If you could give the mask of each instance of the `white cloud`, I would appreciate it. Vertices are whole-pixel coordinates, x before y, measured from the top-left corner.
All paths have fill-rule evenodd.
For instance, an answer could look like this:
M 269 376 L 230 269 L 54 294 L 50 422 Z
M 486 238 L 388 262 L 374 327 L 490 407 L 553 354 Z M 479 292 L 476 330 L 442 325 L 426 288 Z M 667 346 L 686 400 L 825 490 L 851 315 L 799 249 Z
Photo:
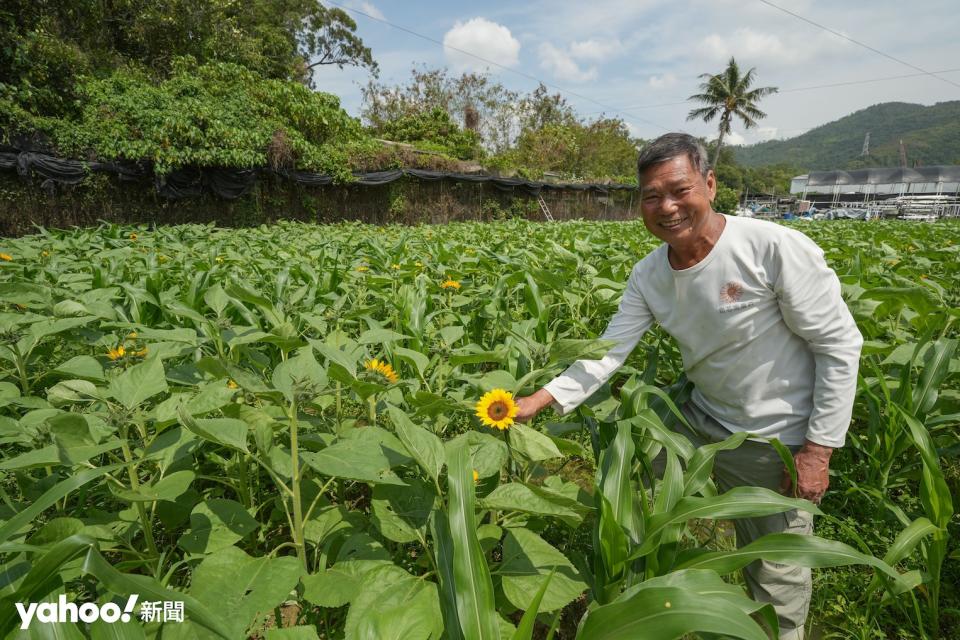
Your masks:
M 677 79 L 675 75 L 671 73 L 664 73 L 664 74 L 649 76 L 648 83 L 651 88 L 659 89 L 671 87 L 677 83 Z
M 619 39 L 616 38 L 604 41 L 593 39 L 572 42 L 569 48 L 570 57 L 585 60 L 601 61 L 619 53 L 623 50 L 623 46 Z
M 382 19 L 380 20 L 386 19 L 384 15 L 376 6 L 371 3 L 365 1 L 360 3 L 361 9 L 375 18 Z
M 477 17 L 464 22 L 457 21 L 454 25 L 444 36 L 443 40 L 445 56 L 452 65 L 460 69 L 482 70 L 488 68 L 489 64 L 463 52 L 468 52 L 507 67 L 517 65 L 520 44 L 507 27 L 481 17 Z
M 773 34 L 756 32 L 749 28 L 745 27 L 735 30 L 731 36 L 726 38 L 718 34 L 712 34 L 705 38 L 700 47 L 701 52 L 716 60 L 725 60 L 732 56 L 739 56 L 751 59 L 780 60 L 789 61 L 797 55 L 797 50 L 785 47 L 779 37 Z
M 538 49 L 541 67 L 549 71 L 557 78 L 575 82 L 583 82 L 595 79 L 597 75 L 597 70 L 594 66 L 586 70 L 582 70 L 575 60 L 571 57 L 569 53 L 549 43 L 542 43 Z
M 754 132 L 752 136 L 755 142 L 762 142 L 778 138 L 778 127 L 758 127 L 750 131 Z
M 343 4 L 349 9 L 352 9 L 363 12 L 373 18 L 383 20 L 386 18 L 380 9 L 373 4 L 364 0 L 360 1 L 354 0 L 349 0 Z
M 782 37 L 771 33 L 757 31 L 748 27 L 740 27 L 727 36 L 716 33 L 705 36 L 697 48 L 700 53 L 716 62 L 724 62 L 732 57 L 742 60 L 746 66 L 761 64 L 765 67 L 794 65 L 815 60 L 829 60 L 841 52 L 849 55 L 852 44 L 824 31 L 814 34 L 785 33 Z
M 731 131 L 730 133 L 726 135 L 724 140 L 725 144 L 736 145 L 741 145 L 745 143 L 745 137 L 735 131 Z

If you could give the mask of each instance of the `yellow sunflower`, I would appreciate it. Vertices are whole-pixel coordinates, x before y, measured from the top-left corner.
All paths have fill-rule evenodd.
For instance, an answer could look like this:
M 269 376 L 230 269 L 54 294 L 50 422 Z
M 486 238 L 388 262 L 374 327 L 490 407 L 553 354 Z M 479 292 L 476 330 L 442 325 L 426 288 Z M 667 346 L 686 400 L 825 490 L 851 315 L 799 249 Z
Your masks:
M 484 425 L 503 430 L 508 429 L 513 423 L 518 411 L 518 406 L 515 402 L 511 393 L 503 389 L 493 389 L 482 396 L 476 405 L 476 415 Z
M 14 258 L 10 255 L 5 253 L 0 253 L 0 260 L 7 261 L 12 261 L 13 259 Z
M 441 284 L 441 288 L 446 289 L 452 289 L 459 290 L 461 287 L 461 283 L 455 280 L 448 279 Z
M 232 390 L 235 390 L 239 388 L 239 386 L 236 382 L 231 379 L 227 381 L 227 387 Z
M 123 345 L 120 345 L 114 349 L 108 349 L 107 355 L 110 360 L 116 360 L 122 358 L 126 354 L 126 350 Z
M 473 470 L 473 480 L 475 484 L 479 483 L 480 476 L 478 470 L 474 469 Z
M 129 235 L 129 239 L 132 241 L 136 241 L 138 239 L 138 235 L 135 233 L 130 233 Z
M 361 273 L 369 271 L 369 267 L 365 265 L 361 265 L 356 267 L 356 271 Z
M 390 364 L 385 361 L 382 361 L 378 359 L 373 359 L 366 362 L 364 366 L 368 371 L 379 374 L 391 384 L 397 383 L 399 379 L 398 376 Z

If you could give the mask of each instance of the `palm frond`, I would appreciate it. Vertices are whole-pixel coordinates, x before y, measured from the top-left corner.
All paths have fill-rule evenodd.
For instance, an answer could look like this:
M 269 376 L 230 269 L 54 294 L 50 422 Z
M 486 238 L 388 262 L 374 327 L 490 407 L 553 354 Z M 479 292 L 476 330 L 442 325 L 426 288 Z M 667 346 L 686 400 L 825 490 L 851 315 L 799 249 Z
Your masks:
M 710 107 L 704 107 L 691 110 L 688 115 L 687 120 L 691 120 L 699 118 L 704 120 L 706 123 L 711 121 L 723 110 L 718 106 L 714 106 Z

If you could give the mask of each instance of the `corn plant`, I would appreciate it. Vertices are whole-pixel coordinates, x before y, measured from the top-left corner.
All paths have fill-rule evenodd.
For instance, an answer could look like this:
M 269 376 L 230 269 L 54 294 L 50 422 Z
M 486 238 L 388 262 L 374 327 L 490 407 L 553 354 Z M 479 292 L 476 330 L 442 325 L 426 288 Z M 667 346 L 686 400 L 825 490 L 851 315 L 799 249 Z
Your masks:
M 155 637 L 532 638 L 536 632 L 559 638 L 677 637 L 688 632 L 758 639 L 777 622 L 771 611 L 722 578 L 757 558 L 816 567 L 863 565 L 874 573 L 860 600 L 871 616 L 893 603 L 910 633 L 936 635 L 947 617 L 942 576 L 956 554 L 950 464 L 958 447 L 956 228 L 839 224 L 803 228 L 825 247 L 866 340 L 851 441 L 863 475 L 839 478 L 841 490 L 864 497 L 900 523 L 897 537 L 886 549 L 813 537 L 770 536 L 732 553 L 700 537 L 703 523 L 817 506 L 751 487 L 719 494 L 709 477 L 716 454 L 741 443 L 743 435 L 697 450 L 671 429 L 690 390 L 675 344 L 657 331 L 646 337 L 617 380 L 563 421 L 489 429 L 472 417 L 477 400 L 494 388 L 527 394 L 579 357 L 595 357 L 609 346 L 597 339 L 616 305 L 632 263 L 655 245 L 639 223 L 566 223 L 549 226 L 513 222 L 428 228 L 281 225 L 229 230 L 200 225 L 147 229 L 109 225 L 67 232 L 42 230 L 0 245 L 0 324 L 0 636 L 19 633 L 15 602 L 125 602 L 128 596 L 184 602 L 186 622 L 134 621 L 124 624 L 46 623 L 41 630 L 67 637 Z

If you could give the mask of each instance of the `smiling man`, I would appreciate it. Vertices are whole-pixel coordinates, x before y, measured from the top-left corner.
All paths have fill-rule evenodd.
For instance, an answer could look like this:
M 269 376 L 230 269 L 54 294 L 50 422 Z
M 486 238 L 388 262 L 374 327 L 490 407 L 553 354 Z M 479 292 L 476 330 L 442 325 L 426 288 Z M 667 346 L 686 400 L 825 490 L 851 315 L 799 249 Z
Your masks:
M 771 222 L 725 216 L 712 210 L 717 184 L 702 144 L 691 136 L 672 132 L 657 139 L 642 150 L 638 159 L 642 215 L 646 228 L 665 243 L 634 265 L 618 310 L 602 337 L 616 343 L 601 360 L 580 360 L 533 395 L 518 399 L 518 420 L 528 420 L 549 405 L 565 415 L 598 390 L 625 361 L 644 333 L 656 322 L 677 340 L 686 372 L 696 388 L 683 411 L 693 430 L 682 430 L 695 446 L 721 441 L 736 431 L 754 435 L 739 448 L 718 454 L 714 472 L 721 491 L 744 485 L 765 487 L 819 502 L 827 489 L 829 461 L 834 448 L 843 446 L 852 411 L 862 337 L 841 296 L 839 279 L 826 264 L 820 248 L 802 233 Z M 780 620 L 781 638 L 802 639 L 811 593 L 811 570 L 758 560 L 743 571 L 754 599 L 773 604 Z M 812 533 L 812 515 L 800 510 L 774 516 L 735 520 L 738 545 L 744 545 L 765 534 L 779 532 Z M 792 487 L 776 450 L 764 439 L 777 438 L 794 452 L 798 486 Z

